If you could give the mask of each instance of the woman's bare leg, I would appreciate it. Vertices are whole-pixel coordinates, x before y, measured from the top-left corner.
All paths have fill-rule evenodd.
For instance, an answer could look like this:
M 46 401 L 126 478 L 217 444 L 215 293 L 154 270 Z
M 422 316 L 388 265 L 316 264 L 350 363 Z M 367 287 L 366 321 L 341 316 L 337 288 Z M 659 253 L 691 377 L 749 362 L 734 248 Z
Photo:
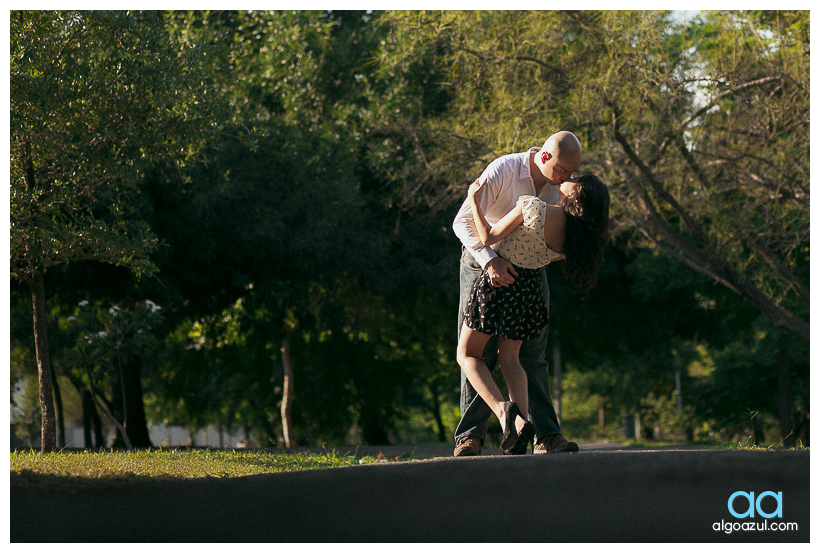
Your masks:
M 500 390 L 494 381 L 491 373 L 482 358 L 484 348 L 490 336 L 474 330 L 463 324 L 457 350 L 457 360 L 469 381 L 478 394 L 487 404 L 498 418 L 503 429 L 506 423 L 504 411 L 504 398 Z M 526 376 L 524 376 L 524 391 L 523 395 L 525 406 L 522 410 L 526 417 L 526 397 L 527 395 Z M 525 421 L 519 417 L 516 421 L 518 431 Z M 520 363 L 518 366 L 523 374 Z M 517 345 L 520 349 L 520 340 Z M 517 348 L 515 357 L 517 361 Z
M 457 361 L 475 390 L 497 416 L 503 415 L 503 406 L 504 400 L 499 388 L 495 383 L 487 366 L 482 359 L 483 351 L 490 336 L 474 330 L 463 324 L 457 350 Z
M 499 350 L 499 354 L 498 361 L 510 395 L 510 400 L 516 403 L 519 407 L 525 419 L 516 418 L 516 430 L 520 431 L 526 421 L 525 420 L 528 416 L 528 393 L 527 376 L 519 360 L 519 352 L 522 342 L 521 340 L 513 340 L 502 338 L 498 338 Z

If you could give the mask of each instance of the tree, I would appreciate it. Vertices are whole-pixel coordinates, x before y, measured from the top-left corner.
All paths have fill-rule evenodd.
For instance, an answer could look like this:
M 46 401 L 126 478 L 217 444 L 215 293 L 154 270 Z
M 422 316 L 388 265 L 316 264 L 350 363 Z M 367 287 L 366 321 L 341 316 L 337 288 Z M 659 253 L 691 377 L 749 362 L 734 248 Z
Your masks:
M 600 46 L 614 60 L 605 79 L 590 79 L 583 93 L 605 98 L 607 109 L 598 116 L 601 127 L 607 114 L 613 146 L 595 161 L 620 188 L 621 222 L 637 229 L 653 246 L 746 299 L 779 330 L 809 342 L 808 256 L 809 252 L 809 69 L 808 12 L 731 12 L 707 13 L 687 26 L 666 34 L 659 32 L 666 22 L 647 17 L 641 26 L 609 19 L 610 26 L 622 29 L 622 41 L 610 41 L 608 31 L 602 34 L 595 19 L 576 18 L 579 32 L 591 31 L 592 43 Z M 774 383 L 781 400 L 777 412 L 784 440 L 795 430 L 791 409 L 788 356 L 781 355 L 782 362 L 769 364 L 769 370 L 781 376 Z M 774 347 L 785 352 L 788 339 L 784 335 Z M 622 82 L 638 83 L 630 88 L 618 86 Z
M 120 431 L 121 439 L 120 443 L 130 449 L 152 447 L 148 434 L 140 382 L 144 354 L 153 345 L 155 338 L 153 331 L 161 318 L 160 307 L 149 300 L 138 302 L 131 300 L 106 308 L 101 304 L 90 305 L 87 300 L 82 300 L 70 318 L 76 336 L 74 346 L 73 380 L 81 384 L 83 391 L 87 390 L 92 401 Z M 111 391 L 111 400 L 107 399 L 103 393 L 103 382 Z
M 44 275 L 53 266 L 90 260 L 128 267 L 140 274 L 151 274 L 156 267 L 149 260 L 157 241 L 145 224 L 133 217 L 132 193 L 143 166 L 162 157 L 183 162 L 193 154 L 208 125 L 209 110 L 218 106 L 218 102 L 204 102 L 209 90 L 208 76 L 197 68 L 204 51 L 194 45 L 180 44 L 170 38 L 162 15 L 154 12 L 74 12 L 16 11 L 10 15 L 11 53 L 10 118 L 11 136 L 11 275 L 31 288 L 42 416 L 42 453 L 52 451 L 55 446 L 54 416 L 46 324 Z
M 692 270 L 708 279 L 685 285 L 686 294 L 652 303 L 678 315 L 686 297 L 692 312 L 704 311 L 701 316 L 680 318 L 707 323 L 703 330 L 673 321 L 646 326 L 660 342 L 653 354 L 622 333 L 608 330 L 579 352 L 566 347 L 569 367 L 587 366 L 591 370 L 612 371 L 612 353 L 603 344 L 625 350 L 616 372 L 633 364 L 635 382 L 661 393 L 653 384 L 652 367 L 667 361 L 670 335 L 680 334 L 692 349 L 703 339 L 713 346 L 709 353 L 721 367 L 740 366 L 717 352 L 743 339 L 743 333 L 789 334 L 808 341 L 809 165 L 808 12 L 716 12 L 676 25 L 666 12 L 403 12 L 387 12 L 379 21 L 388 33 L 379 55 L 387 89 L 377 103 L 385 147 L 372 149 L 380 176 L 393 184 L 398 204 L 443 210 L 463 198 L 466 186 L 495 156 L 539 144 L 556 129 L 573 130 L 586 148 L 582 170 L 597 172 L 612 186 L 612 220 L 627 250 L 648 247 L 670 256 L 682 271 Z M 789 375 L 802 374 L 803 355 L 796 352 L 793 361 L 785 354 L 778 366 L 760 357 L 761 369 L 781 374 L 781 405 L 796 405 L 787 398 Z M 719 293 L 709 281 L 736 295 L 772 322 L 757 327 L 754 313 Z M 579 321 L 576 332 L 602 315 L 569 309 L 563 314 Z M 626 406 L 641 399 L 627 396 L 640 388 L 615 379 Z M 393 159 L 400 159 L 401 171 L 392 168 Z M 620 392 L 612 387 L 605 391 L 615 398 Z M 746 384 L 758 386 L 763 382 L 755 377 Z M 690 279 L 676 274 L 672 282 Z
M 179 15 L 178 27 L 197 36 L 197 42 L 232 45 L 223 62 L 235 71 L 222 85 L 237 111 L 239 123 L 207 152 L 208 162 L 191 171 L 188 182 L 180 183 L 174 173 L 158 167 L 146 180 L 146 194 L 153 206 L 151 225 L 169 246 L 156 255 L 163 283 L 187 302 L 180 310 L 191 318 L 182 325 L 210 327 L 200 349 L 189 355 L 205 359 L 215 378 L 225 378 L 220 367 L 229 362 L 243 368 L 229 380 L 246 384 L 230 388 L 259 407 L 259 428 L 276 442 L 268 428 L 274 419 L 288 429 L 288 413 L 295 434 L 305 429 L 315 436 L 343 437 L 352 411 L 366 422 L 361 425 L 368 440 L 386 441 L 391 418 L 398 412 L 397 381 L 404 381 L 413 368 L 385 354 L 379 328 L 384 323 L 359 296 L 380 303 L 386 294 L 413 296 L 420 282 L 438 291 L 441 273 L 420 269 L 422 260 L 444 264 L 435 254 L 443 235 L 441 222 L 425 222 L 422 234 L 393 234 L 397 211 L 386 208 L 363 156 L 367 141 L 369 73 L 375 68 L 367 51 L 375 42 L 364 13 L 249 13 L 221 12 Z M 277 380 L 271 388 L 283 396 L 279 409 L 250 383 L 273 373 Z M 287 366 L 292 366 L 295 391 L 291 410 L 282 384 Z M 239 328 L 237 335 L 219 330 L 220 313 L 231 313 Z M 228 409 L 227 398 L 202 398 L 195 409 L 212 401 Z M 375 310 L 387 319 L 400 311 L 399 307 Z M 333 348 L 351 353 L 348 360 L 338 360 Z M 245 343 L 244 359 L 230 344 Z M 412 250 L 425 241 L 427 253 Z M 175 385 L 172 394 L 189 392 Z M 401 287 L 410 281 L 412 293 Z M 442 369 L 438 361 L 426 366 Z
M 664 12 L 401 12 L 388 14 L 384 22 L 391 30 L 382 58 L 387 69 L 410 73 L 422 58 L 444 76 L 437 84 L 452 96 L 445 110 L 436 114 L 418 107 L 394 117 L 419 138 L 412 165 L 416 175 L 428 175 L 434 171 L 452 176 L 448 182 L 438 179 L 406 180 L 405 193 L 414 198 L 445 197 L 463 193 L 460 183 L 475 177 L 488 156 L 541 143 L 549 130 L 570 129 L 580 136 L 586 150 L 584 167 L 599 170 L 612 185 L 614 220 L 624 227 L 639 230 L 649 242 L 690 268 L 705 274 L 749 300 L 778 327 L 808 341 L 808 127 L 809 99 L 808 12 L 778 12 L 778 16 L 754 13 L 718 13 L 676 28 Z M 440 159 L 444 154 L 457 162 Z
M 808 160 L 809 101 L 807 12 L 783 13 L 776 22 L 750 14 L 711 14 L 666 39 L 658 24 L 647 17 L 646 27 L 605 48 L 618 61 L 611 66 L 611 77 L 587 90 L 606 98 L 609 114 L 612 140 L 618 145 L 617 156 L 604 153 L 600 166 L 622 183 L 626 219 L 657 247 L 688 267 L 703 273 L 747 299 L 777 326 L 808 342 Z M 614 87 L 615 81 L 641 83 L 630 89 Z M 771 34 L 767 43 L 760 34 Z M 592 22 L 578 22 L 581 29 Z

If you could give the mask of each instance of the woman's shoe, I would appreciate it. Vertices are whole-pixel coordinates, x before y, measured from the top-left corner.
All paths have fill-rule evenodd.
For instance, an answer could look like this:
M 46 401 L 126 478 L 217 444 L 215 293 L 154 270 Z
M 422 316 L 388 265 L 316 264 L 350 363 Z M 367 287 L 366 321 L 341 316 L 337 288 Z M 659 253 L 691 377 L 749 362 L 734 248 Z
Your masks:
M 533 424 L 528 421 L 524 425 L 518 435 L 518 438 L 512 447 L 508 450 L 504 450 L 504 454 L 513 455 L 525 455 L 529 445 L 533 441 L 535 434 L 535 430 Z
M 524 418 L 517 404 L 510 401 L 504 403 L 505 425 L 501 442 L 501 446 L 502 450 L 507 450 L 514 446 L 518 439 L 518 434 L 515 428 L 515 420 L 516 416 L 521 416 L 522 420 Z

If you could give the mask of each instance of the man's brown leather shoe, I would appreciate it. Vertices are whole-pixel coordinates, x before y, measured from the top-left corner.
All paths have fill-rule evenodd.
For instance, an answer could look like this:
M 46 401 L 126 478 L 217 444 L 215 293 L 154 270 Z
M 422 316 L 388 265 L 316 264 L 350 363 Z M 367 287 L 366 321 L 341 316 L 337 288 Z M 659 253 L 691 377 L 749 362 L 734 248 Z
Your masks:
M 539 454 L 565 452 L 575 452 L 579 451 L 579 447 L 577 443 L 568 441 L 560 434 L 548 434 L 538 439 L 533 448 L 533 454 Z
M 454 451 L 454 457 L 465 456 L 476 456 L 481 454 L 482 447 L 481 442 L 478 438 L 472 436 L 468 436 L 461 439 L 457 444 Z

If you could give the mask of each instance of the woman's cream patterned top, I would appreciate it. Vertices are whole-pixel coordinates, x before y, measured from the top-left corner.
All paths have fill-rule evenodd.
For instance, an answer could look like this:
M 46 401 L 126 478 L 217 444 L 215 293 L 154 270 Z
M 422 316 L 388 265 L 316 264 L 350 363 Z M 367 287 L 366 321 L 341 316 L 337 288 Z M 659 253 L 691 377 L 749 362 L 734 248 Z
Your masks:
M 496 246 L 495 250 L 498 255 L 508 260 L 517 266 L 532 269 L 539 268 L 557 260 L 564 259 L 566 255 L 550 250 L 544 243 L 544 222 L 546 211 L 546 203 L 535 196 L 525 195 L 518 199 L 517 205 L 521 205 L 524 219 L 523 223 Z

